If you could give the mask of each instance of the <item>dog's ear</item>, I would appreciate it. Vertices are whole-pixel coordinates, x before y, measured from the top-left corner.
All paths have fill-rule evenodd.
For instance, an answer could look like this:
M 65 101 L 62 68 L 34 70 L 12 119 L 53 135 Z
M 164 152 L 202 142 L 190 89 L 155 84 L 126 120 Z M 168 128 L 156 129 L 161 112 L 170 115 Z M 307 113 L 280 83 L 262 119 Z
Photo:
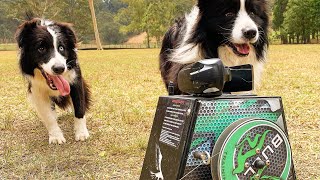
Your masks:
M 41 19 L 37 18 L 32 18 L 34 19 L 25 22 L 18 27 L 15 34 L 15 38 L 18 44 L 19 48 L 22 48 L 22 46 L 24 43 L 24 38 L 27 34 L 32 32 L 32 29 L 36 28 L 36 27 L 41 25 Z

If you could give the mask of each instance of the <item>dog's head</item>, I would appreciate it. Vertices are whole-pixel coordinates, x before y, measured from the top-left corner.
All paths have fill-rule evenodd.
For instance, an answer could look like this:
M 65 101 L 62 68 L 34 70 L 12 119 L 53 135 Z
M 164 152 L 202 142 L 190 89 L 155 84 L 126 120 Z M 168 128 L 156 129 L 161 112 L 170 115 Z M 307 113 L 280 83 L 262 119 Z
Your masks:
M 207 36 L 210 37 L 210 34 L 214 35 L 214 38 L 218 38 L 217 41 L 222 45 L 227 46 L 231 50 L 237 55 L 241 57 L 247 56 L 250 52 L 250 48 L 261 46 L 262 47 L 258 49 L 263 49 L 263 47 L 267 42 L 267 30 L 269 22 L 266 0 L 198 0 L 198 6 L 202 17 L 200 23 L 206 28 Z
M 77 66 L 76 44 L 77 42 L 75 34 L 70 24 L 61 23 L 35 18 L 25 22 L 21 25 L 19 27 L 16 33 L 16 38 L 20 51 L 20 65 L 21 69 L 24 74 L 34 76 L 35 69 L 39 69 L 46 80 L 51 89 L 56 90 L 62 85 L 67 84 L 66 80 L 62 76 Z

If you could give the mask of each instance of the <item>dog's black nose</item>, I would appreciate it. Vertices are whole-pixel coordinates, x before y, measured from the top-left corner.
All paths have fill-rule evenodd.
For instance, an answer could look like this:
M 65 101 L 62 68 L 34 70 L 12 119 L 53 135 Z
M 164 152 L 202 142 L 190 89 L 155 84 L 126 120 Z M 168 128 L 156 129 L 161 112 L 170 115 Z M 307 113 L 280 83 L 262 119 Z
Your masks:
M 244 37 L 249 40 L 250 40 L 256 37 L 257 33 L 258 32 L 254 29 L 247 29 L 249 30 L 244 30 L 243 33 Z
M 52 71 L 56 74 L 62 74 L 65 70 L 65 66 L 62 64 L 56 64 L 58 65 L 53 65 L 52 67 Z

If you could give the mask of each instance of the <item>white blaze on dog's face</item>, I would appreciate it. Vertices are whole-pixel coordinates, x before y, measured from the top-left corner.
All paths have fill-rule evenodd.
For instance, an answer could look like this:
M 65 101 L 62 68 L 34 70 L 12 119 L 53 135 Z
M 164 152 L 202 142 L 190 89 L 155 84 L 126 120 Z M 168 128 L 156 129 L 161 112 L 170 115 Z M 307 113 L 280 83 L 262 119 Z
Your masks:
M 232 37 L 231 41 L 236 44 L 240 44 L 251 43 L 251 44 L 256 43 L 259 38 L 258 28 L 256 24 L 250 16 L 250 15 L 253 16 L 254 14 L 253 12 L 249 12 L 247 11 L 245 6 L 246 0 L 240 0 L 240 9 L 235 20 L 234 26 L 232 30 Z
M 234 22 L 232 27 L 228 45 L 230 51 L 233 51 L 233 53 L 240 57 L 245 57 L 249 55 L 251 53 L 252 55 L 253 44 L 254 44 L 258 41 L 259 37 L 259 31 L 258 27 L 256 23 L 253 19 L 256 15 L 253 9 L 249 9 L 248 4 L 252 3 L 251 0 L 239 0 L 239 8 L 236 13 L 231 13 L 234 17 Z M 228 16 L 229 12 L 225 15 Z
M 49 61 L 41 65 L 40 65 L 45 72 L 51 75 L 59 75 L 65 73 L 67 69 L 66 58 L 60 53 L 63 53 L 65 50 L 65 46 L 64 48 L 61 44 L 60 46 L 58 40 L 59 33 L 54 30 L 53 23 L 50 21 L 44 21 L 43 23 L 47 28 L 48 32 L 51 34 L 53 41 L 53 51 L 49 60 Z

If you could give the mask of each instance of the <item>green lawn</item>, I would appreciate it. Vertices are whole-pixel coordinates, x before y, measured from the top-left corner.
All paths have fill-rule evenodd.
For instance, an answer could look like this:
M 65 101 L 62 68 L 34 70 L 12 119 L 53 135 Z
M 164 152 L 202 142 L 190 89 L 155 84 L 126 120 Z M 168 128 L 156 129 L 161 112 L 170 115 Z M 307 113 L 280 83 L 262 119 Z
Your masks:
M 18 66 L 16 51 L 0 51 L 0 172 L 0 179 L 55 179 L 59 178 L 70 179 L 138 179 L 141 169 L 158 97 L 166 93 L 158 71 L 158 56 L 159 50 L 120 50 L 98 51 L 79 51 L 79 58 L 84 76 L 91 86 L 93 97 L 93 105 L 87 116 L 88 126 L 91 136 L 87 142 L 75 142 L 73 131 L 73 117 L 71 112 L 59 111 L 59 124 L 64 133 L 67 143 L 63 145 L 48 145 L 48 139 L 46 130 L 27 101 L 25 80 L 21 77 Z M 320 92 L 320 45 L 294 45 L 290 46 L 270 46 L 269 61 L 266 67 L 262 85 L 257 94 L 261 95 L 277 95 L 283 98 L 287 121 L 298 179 L 320 179 Z

